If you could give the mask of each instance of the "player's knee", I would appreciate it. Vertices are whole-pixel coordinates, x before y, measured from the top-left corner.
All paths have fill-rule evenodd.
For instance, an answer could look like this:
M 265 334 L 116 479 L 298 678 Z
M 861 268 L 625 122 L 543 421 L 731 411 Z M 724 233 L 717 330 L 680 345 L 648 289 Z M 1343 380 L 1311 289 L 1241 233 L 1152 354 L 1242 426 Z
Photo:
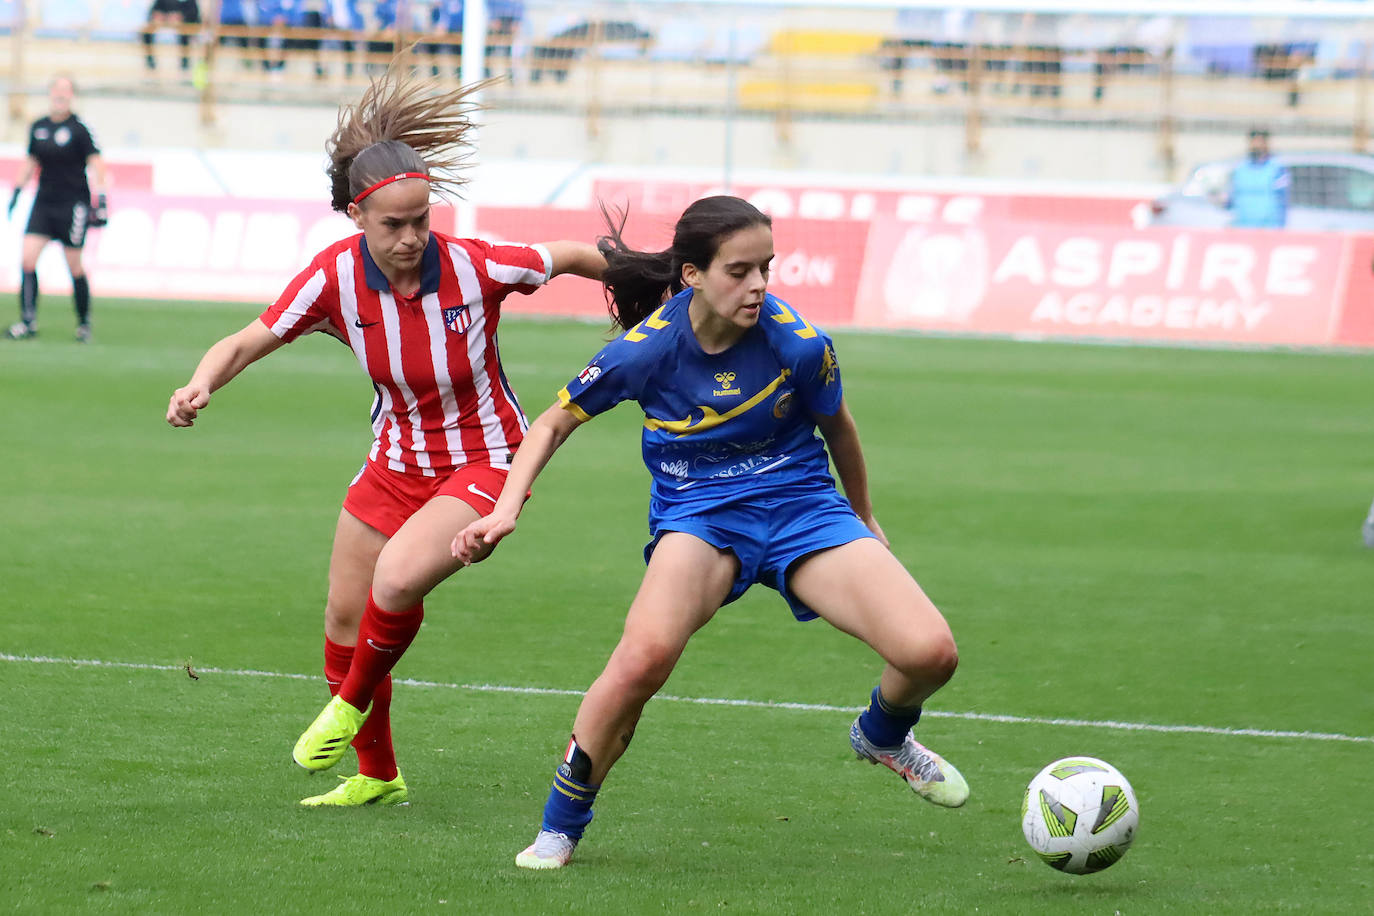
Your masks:
M 947 631 L 928 641 L 926 652 L 925 667 L 929 678 L 942 684 L 952 678 L 958 665 L 958 650 L 952 635 Z
M 651 696 L 667 681 L 681 652 L 676 648 L 653 642 L 644 641 L 618 647 L 609 672 L 626 694 Z
M 352 590 L 345 591 L 331 583 L 328 595 L 325 612 L 325 624 L 327 632 L 345 634 L 356 634 L 364 611 L 365 605 Z
M 377 575 L 374 579 L 371 591 L 373 600 L 378 607 L 385 611 L 398 612 L 413 606 L 423 597 L 419 590 L 403 578 L 385 576 L 379 568 Z
M 952 678 L 958 664 L 958 651 L 952 635 L 947 631 L 910 640 L 902 649 L 900 658 L 894 661 L 894 666 L 913 679 L 929 684 L 942 685 Z
M 384 550 L 376 565 L 371 585 L 372 599 L 381 609 L 394 612 L 404 610 L 418 603 L 424 596 L 424 590 L 418 583 L 419 575 L 414 563 L 401 556 L 391 555 Z

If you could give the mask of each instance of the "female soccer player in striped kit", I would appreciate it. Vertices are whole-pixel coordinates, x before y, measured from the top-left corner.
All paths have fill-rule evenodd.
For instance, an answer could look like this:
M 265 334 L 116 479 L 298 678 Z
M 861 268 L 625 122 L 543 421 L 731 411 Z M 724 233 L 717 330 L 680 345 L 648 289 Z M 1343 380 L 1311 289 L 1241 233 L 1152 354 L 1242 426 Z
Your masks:
M 566 865 L 592 816 L 592 804 L 605 776 L 627 747 L 645 705 L 667 679 L 692 634 L 757 581 L 779 590 L 799 621 L 819 617 L 868 644 L 886 663 L 866 710 L 852 723 L 848 740 L 859 757 L 897 772 L 917 794 L 938 805 L 958 808 L 968 798 L 968 785 L 954 767 L 915 741 L 911 733 L 925 701 L 952 676 L 958 660 L 946 620 L 890 551 L 872 510 L 858 433 L 844 400 L 831 339 L 766 289 L 774 252 L 770 219 L 744 200 L 722 196 L 697 200 L 679 218 L 670 250 L 655 254 L 626 249 L 612 224 L 603 283 L 613 296 L 615 325 L 625 332 L 605 347 L 533 424 L 490 515 L 471 524 L 452 541 L 454 556 L 476 563 L 515 528 L 525 494 L 552 455 L 578 426 L 623 400 L 636 400 L 645 413 L 642 452 L 652 478 L 646 574 L 627 616 L 623 637 L 580 705 L 564 759 L 556 770 L 537 840 L 515 859 L 521 868 L 550 869 Z M 831 458 L 845 491 L 841 496 L 828 470 Z
M 350 345 L 378 393 L 372 411 L 375 440 L 362 470 L 346 492 L 333 543 L 325 621 L 325 673 L 333 698 L 296 745 L 292 757 L 307 770 L 323 770 L 338 762 L 351 742 L 358 754 L 360 771 L 330 792 L 301 801 L 305 806 L 407 803 L 407 788 L 395 762 L 389 726 L 392 669 L 420 628 L 424 596 L 461 566 L 448 549 L 453 533 L 491 510 L 528 425 L 501 367 L 496 336 L 502 300 L 512 292 L 528 293 L 562 272 L 598 279 L 605 260 L 591 244 L 563 241 L 531 245 L 499 245 L 447 236 L 429 229 L 431 188 L 458 189 L 473 105 L 467 97 L 472 87 L 440 94 L 413 82 L 395 65 L 353 105 L 344 108 L 328 147 L 333 208 L 348 214 L 362 232 L 321 251 L 258 319 L 210 347 L 186 385 L 171 395 L 166 420 L 173 426 L 191 426 L 216 391 L 255 361 L 310 331 L 324 331 Z

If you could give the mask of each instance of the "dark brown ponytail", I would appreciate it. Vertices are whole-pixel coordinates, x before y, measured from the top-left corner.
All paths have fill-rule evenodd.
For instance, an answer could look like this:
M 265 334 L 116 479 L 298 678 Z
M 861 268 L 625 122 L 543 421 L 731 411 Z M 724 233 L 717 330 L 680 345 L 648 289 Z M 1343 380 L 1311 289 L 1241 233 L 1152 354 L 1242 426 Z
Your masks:
M 609 234 L 598 239 L 598 246 L 608 262 L 601 281 L 610 295 L 609 306 L 614 328 L 628 330 L 643 320 L 662 304 L 665 296 L 675 294 L 684 288 L 681 276 L 683 264 L 692 264 L 704 271 L 708 269 L 722 242 L 735 232 L 756 225 L 771 226 L 771 219 L 747 201 L 731 196 L 714 196 L 701 199 L 688 206 L 676 223 L 672 246 L 666 251 L 652 253 L 633 250 L 623 242 L 622 233 L 627 216 L 624 210 L 614 214 L 600 204 Z

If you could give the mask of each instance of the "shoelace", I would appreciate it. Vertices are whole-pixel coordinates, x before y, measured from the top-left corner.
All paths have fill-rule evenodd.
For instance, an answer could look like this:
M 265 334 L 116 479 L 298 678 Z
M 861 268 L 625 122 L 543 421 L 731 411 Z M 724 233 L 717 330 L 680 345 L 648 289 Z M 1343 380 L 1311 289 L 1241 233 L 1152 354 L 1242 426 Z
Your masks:
M 541 831 L 534 845 L 534 853 L 541 858 L 551 858 L 560 857 L 570 853 L 575 846 L 575 842 L 564 834 L 552 831 Z
M 919 779 L 926 782 L 943 781 L 943 775 L 936 760 L 929 753 L 925 752 L 911 739 L 904 743 L 900 752 L 896 755 L 898 760 L 903 766 L 916 774 Z

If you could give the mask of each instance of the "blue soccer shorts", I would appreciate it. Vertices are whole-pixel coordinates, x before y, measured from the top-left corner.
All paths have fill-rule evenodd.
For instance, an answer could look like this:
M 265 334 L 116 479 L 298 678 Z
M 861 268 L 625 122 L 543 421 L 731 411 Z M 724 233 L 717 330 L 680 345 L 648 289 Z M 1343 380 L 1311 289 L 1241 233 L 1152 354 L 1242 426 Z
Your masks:
M 752 584 L 762 583 L 783 595 L 797 621 L 808 621 L 820 616 L 787 589 L 787 575 L 793 565 L 807 555 L 874 535 L 855 514 L 847 500 L 832 487 L 817 490 L 707 505 L 700 503 L 671 505 L 655 500 L 650 509 L 651 540 L 643 550 L 646 564 L 659 540 L 669 530 L 691 534 L 716 547 L 735 553 L 741 567 L 725 604 L 740 598 Z

